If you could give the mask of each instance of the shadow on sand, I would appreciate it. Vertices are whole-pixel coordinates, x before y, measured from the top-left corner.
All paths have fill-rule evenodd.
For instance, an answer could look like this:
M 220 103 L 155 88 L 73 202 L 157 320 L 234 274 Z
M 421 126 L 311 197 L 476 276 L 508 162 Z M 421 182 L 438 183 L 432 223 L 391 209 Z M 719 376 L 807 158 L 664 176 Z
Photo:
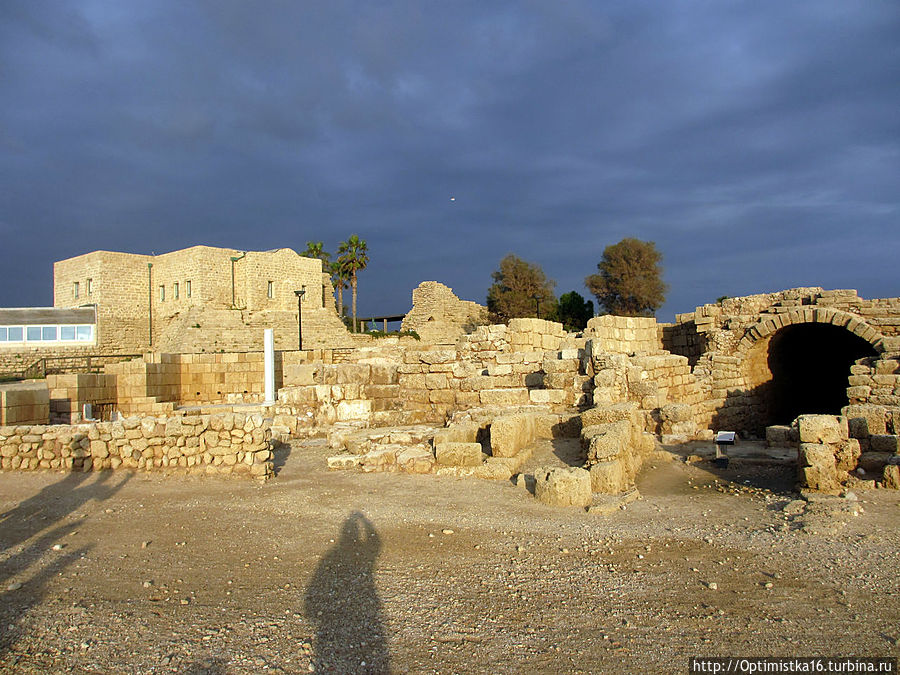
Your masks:
M 71 473 L 61 480 L 44 488 L 12 509 L 0 514 L 0 549 L 4 558 L 0 564 L 0 662 L 21 636 L 21 629 L 15 620 L 43 600 L 48 582 L 89 551 L 91 547 L 86 545 L 69 551 L 64 539 L 78 527 L 78 521 L 61 522 L 91 500 L 102 501 L 108 499 L 121 489 L 133 476 L 129 473 L 116 484 L 108 485 L 111 472 L 103 472 L 98 475 L 89 473 Z
M 375 586 L 374 567 L 381 548 L 380 538 L 374 526 L 362 513 L 354 512 L 344 522 L 339 539 L 320 562 L 307 590 L 305 608 L 307 618 L 317 627 L 312 662 L 315 672 L 366 673 L 388 673 L 390 660 L 383 618 L 382 605 Z

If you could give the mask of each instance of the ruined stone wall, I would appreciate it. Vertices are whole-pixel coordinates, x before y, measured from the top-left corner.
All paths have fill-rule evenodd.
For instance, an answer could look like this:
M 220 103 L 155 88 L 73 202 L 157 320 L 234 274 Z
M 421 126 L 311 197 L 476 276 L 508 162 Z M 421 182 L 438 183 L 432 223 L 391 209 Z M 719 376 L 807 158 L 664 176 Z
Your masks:
M 0 384 L 0 425 L 24 424 L 45 422 L 49 417 L 49 395 L 45 382 L 17 382 L 19 383 Z
M 799 324 L 825 324 L 843 329 L 870 344 L 875 352 L 892 353 L 900 351 L 900 301 L 896 298 L 864 300 L 853 290 L 824 290 L 818 287 L 804 287 L 773 293 L 726 299 L 720 303 L 705 305 L 690 313 L 677 315 L 675 324 L 660 327 L 664 348 L 688 358 L 701 393 L 701 424 L 716 429 L 731 429 L 760 433 L 765 420 L 769 418 L 770 391 L 774 385 L 769 359 L 769 343 L 784 328 Z M 886 394 L 883 386 L 878 388 L 881 396 Z M 864 390 L 854 390 L 850 395 L 861 394 Z
M 610 353 L 623 353 L 656 352 L 662 349 L 657 322 L 655 318 L 633 317 L 624 317 L 608 315 L 590 318 L 583 336 L 591 339 L 602 351 Z
M 98 353 L 98 345 L 81 343 L 77 345 L 56 344 L 52 347 L 29 347 L 23 348 L 19 346 L 14 347 L 8 346 L 0 347 L 0 373 L 21 374 L 27 368 L 43 358 L 51 357 L 84 356 Z
M 900 361 L 896 358 L 885 358 L 879 359 L 869 358 L 851 366 L 851 372 L 848 382 L 849 386 L 847 392 L 850 405 L 874 405 L 886 408 L 900 410 Z
M 111 374 L 76 373 L 72 374 L 47 375 L 46 384 L 49 391 L 49 423 L 54 424 L 75 424 L 83 421 L 82 409 L 85 404 L 89 404 L 98 410 L 94 410 L 94 418 L 98 419 L 99 406 L 114 407 L 117 401 L 117 377 Z M 36 421 L 42 423 L 48 420 L 44 418 Z
M 477 326 L 487 324 L 487 308 L 474 302 L 460 300 L 448 286 L 435 281 L 424 281 L 413 292 L 412 297 L 413 307 L 403 320 L 401 329 L 405 331 L 411 330 L 416 332 L 423 341 L 433 344 L 453 344 L 461 336 L 472 332 Z
M 173 470 L 221 475 L 237 474 L 264 480 L 273 475 L 271 422 L 260 415 L 229 414 L 162 417 L 128 417 L 119 421 L 72 425 L 32 425 L 0 426 L 0 467 L 4 470 L 36 470 L 41 469 L 83 471 L 125 468 L 146 471 Z

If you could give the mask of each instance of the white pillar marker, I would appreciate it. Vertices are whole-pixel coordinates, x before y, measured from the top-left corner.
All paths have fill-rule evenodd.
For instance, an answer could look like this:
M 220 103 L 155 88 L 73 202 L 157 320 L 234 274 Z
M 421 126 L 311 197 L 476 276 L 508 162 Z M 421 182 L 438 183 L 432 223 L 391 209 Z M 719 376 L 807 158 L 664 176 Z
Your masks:
M 274 352 L 274 334 L 273 329 L 264 329 L 264 340 L 265 396 L 265 404 L 271 404 L 275 402 Z

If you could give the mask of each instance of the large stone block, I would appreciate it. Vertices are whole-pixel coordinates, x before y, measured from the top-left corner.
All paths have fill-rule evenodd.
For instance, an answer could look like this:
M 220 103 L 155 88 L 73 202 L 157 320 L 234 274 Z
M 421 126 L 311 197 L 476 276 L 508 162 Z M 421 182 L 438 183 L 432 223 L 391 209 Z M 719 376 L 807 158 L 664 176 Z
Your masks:
M 478 443 L 452 442 L 442 442 L 435 445 L 435 458 L 437 463 L 446 466 L 480 466 L 483 460 L 482 446 Z
M 900 466 L 893 464 L 891 464 L 884 467 L 882 479 L 883 483 L 883 487 L 896 490 L 900 489 Z
M 797 420 L 801 443 L 823 443 L 836 444 L 850 437 L 846 418 L 829 415 L 800 415 Z
M 485 389 L 480 392 L 480 400 L 483 405 L 505 406 L 524 405 L 530 403 L 528 388 L 501 389 Z
M 869 437 L 871 451 L 875 452 L 900 453 L 900 436 L 896 435 L 882 434 L 874 434 Z
M 801 443 L 799 447 L 799 460 L 800 466 L 812 466 L 835 469 L 835 459 L 834 450 L 831 445 L 812 443 Z
M 626 490 L 628 486 L 628 481 L 626 473 L 621 464 L 618 460 L 607 461 L 599 462 L 590 467 L 589 471 L 591 483 L 591 488 L 594 493 L 607 494 L 618 494 Z
M 631 449 L 632 433 L 632 426 L 627 422 L 621 421 L 590 428 L 601 432 L 590 437 L 588 442 L 587 459 L 589 463 L 608 461 L 617 457 L 623 452 L 627 452 Z
M 582 413 L 582 422 L 584 427 L 624 420 L 637 425 L 638 404 L 634 402 L 621 402 L 597 407 L 587 410 Z
M 515 414 L 517 415 L 504 416 L 496 419 L 492 422 L 490 431 L 491 445 L 491 452 L 494 457 L 511 457 L 517 454 L 519 450 L 533 442 L 535 438 L 535 416 L 528 414 Z
M 589 507 L 592 502 L 591 477 L 588 471 L 582 468 L 572 467 L 566 468 L 539 469 L 535 473 L 535 497 L 542 503 L 552 506 L 564 506 Z

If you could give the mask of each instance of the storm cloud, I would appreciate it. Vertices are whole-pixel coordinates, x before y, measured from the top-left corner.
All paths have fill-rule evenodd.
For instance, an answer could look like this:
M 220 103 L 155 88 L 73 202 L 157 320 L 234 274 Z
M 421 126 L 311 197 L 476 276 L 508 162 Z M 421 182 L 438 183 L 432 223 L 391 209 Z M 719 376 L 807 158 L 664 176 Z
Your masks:
M 158 254 L 198 243 L 242 249 L 304 248 L 307 240 L 323 240 L 330 251 L 354 232 L 369 242 L 371 263 L 360 279 L 360 313 L 404 313 L 415 285 L 430 278 L 448 284 L 462 297 L 482 302 L 500 258 L 511 252 L 541 265 L 560 293 L 583 288 L 606 246 L 628 236 L 655 241 L 663 254 L 670 299 L 658 316 L 665 319 L 722 295 L 740 295 L 805 285 L 857 289 L 866 297 L 900 296 L 897 252 L 900 247 L 900 5 L 892 0 L 604 2 L 189 2 L 7 2 L 0 4 L 0 232 L 5 283 L 0 286 L 0 306 L 52 305 L 52 261 L 99 249 Z

